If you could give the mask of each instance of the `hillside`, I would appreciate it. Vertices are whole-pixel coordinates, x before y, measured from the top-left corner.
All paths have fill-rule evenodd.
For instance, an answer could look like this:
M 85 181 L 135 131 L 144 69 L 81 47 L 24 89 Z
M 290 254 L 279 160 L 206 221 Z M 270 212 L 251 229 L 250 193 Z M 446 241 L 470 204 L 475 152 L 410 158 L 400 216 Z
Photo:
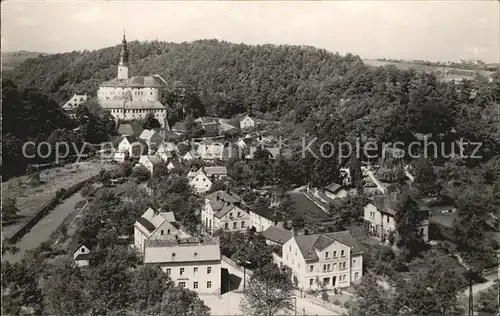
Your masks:
M 446 66 L 431 65 L 431 66 L 407 62 L 385 61 L 381 60 L 369 59 L 363 59 L 364 63 L 369 66 L 376 67 L 393 66 L 401 70 L 408 70 L 412 69 L 416 71 L 422 71 L 428 73 L 434 73 L 441 79 L 445 81 L 455 80 L 470 79 L 474 79 L 477 72 L 481 75 L 489 78 L 493 73 L 492 71 L 478 70 L 463 69 Z
M 168 117 L 170 125 L 183 119 L 182 104 L 194 117 L 203 114 L 224 117 L 230 117 L 237 113 L 246 112 L 255 117 L 281 121 L 295 125 L 293 132 L 297 131 L 299 125 L 309 133 L 331 138 L 344 139 L 353 133 L 370 135 L 376 139 L 393 141 L 397 140 L 412 141 L 415 133 L 442 135 L 453 133 L 451 137 L 465 136 L 469 139 L 487 140 L 489 156 L 494 155 L 500 134 L 498 112 L 494 96 L 497 92 L 498 78 L 494 82 L 466 81 L 458 89 L 454 84 L 442 82 L 433 74 L 420 73 L 412 69 L 402 70 L 392 67 L 367 67 L 359 57 L 349 54 L 343 56 L 309 46 L 263 45 L 256 46 L 208 40 L 201 40 L 188 43 L 146 42 L 129 42 L 132 75 L 160 74 L 169 84 L 162 102 L 168 106 Z M 9 77 L 21 88 L 36 88 L 60 104 L 74 93 L 95 94 L 100 83 L 115 77 L 120 49 L 118 45 L 98 50 L 50 55 L 28 60 L 10 72 Z
M 19 51 L 15 52 L 3 52 L 1 53 L 2 63 L 2 69 L 3 71 L 7 71 L 11 70 L 17 66 L 22 64 L 25 61 L 30 58 L 35 58 L 46 55 L 48 55 L 44 53 L 34 52 L 22 51 Z

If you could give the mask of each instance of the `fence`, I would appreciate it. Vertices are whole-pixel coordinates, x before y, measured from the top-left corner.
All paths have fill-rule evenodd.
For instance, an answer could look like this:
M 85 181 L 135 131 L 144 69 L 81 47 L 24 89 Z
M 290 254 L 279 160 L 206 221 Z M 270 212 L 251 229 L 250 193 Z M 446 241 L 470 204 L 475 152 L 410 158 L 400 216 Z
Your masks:
M 16 243 L 20 239 L 34 226 L 56 206 L 63 200 L 71 196 L 80 190 L 86 183 L 94 181 L 98 176 L 93 176 L 82 181 L 65 190 L 64 189 L 58 190 L 52 198 L 51 198 L 24 224 L 8 239 L 10 243 Z

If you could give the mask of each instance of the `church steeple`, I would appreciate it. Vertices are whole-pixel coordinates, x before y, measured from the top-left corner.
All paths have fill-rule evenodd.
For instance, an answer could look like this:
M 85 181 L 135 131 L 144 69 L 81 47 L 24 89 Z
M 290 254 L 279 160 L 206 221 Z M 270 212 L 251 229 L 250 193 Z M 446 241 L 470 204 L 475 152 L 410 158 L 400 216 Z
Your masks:
M 118 67 L 118 78 L 120 79 L 124 79 L 128 78 L 128 74 L 129 56 L 125 34 L 125 29 L 123 33 L 122 48 L 120 54 L 120 59 Z

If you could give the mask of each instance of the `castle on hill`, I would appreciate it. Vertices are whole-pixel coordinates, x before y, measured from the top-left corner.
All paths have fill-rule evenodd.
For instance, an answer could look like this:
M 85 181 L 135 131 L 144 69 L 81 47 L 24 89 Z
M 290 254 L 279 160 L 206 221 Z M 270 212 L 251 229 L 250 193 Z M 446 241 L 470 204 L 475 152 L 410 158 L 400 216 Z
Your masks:
M 113 79 L 100 84 L 97 94 L 98 101 L 101 107 L 110 111 L 116 121 L 120 120 L 128 120 L 141 119 L 145 118 L 148 113 L 153 113 L 160 123 L 162 127 L 168 127 L 167 119 L 167 108 L 160 102 L 163 88 L 166 84 L 165 80 L 158 75 L 146 76 L 129 76 L 129 54 L 127 46 L 127 42 L 124 33 L 118 68 L 117 77 Z

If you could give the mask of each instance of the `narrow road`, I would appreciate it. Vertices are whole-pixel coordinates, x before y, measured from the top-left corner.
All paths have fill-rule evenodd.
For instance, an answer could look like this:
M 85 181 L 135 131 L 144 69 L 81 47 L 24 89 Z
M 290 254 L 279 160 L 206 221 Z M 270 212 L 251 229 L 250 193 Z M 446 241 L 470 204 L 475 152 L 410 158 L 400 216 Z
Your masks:
M 14 255 L 10 254 L 5 254 L 2 259 L 7 261 L 16 262 L 22 259 L 27 251 L 35 248 L 42 244 L 44 241 L 48 240 L 53 231 L 55 231 L 68 215 L 75 210 L 75 205 L 80 201 L 84 199 L 79 192 L 78 192 L 67 199 L 57 206 L 48 214 L 43 218 L 24 236 L 15 244 L 19 248 L 19 252 Z

